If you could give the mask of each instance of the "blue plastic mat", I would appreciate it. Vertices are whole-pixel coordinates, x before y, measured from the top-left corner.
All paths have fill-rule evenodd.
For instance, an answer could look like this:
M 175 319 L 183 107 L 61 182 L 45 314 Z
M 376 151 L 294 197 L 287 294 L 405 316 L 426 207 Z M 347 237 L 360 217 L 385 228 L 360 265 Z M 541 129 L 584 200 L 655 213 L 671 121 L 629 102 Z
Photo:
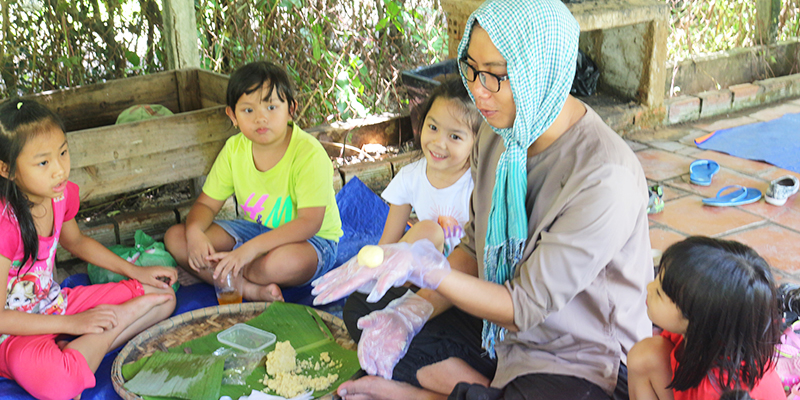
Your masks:
M 751 124 L 717 131 L 703 141 L 697 140 L 696 144 L 700 149 L 718 151 L 742 158 L 766 162 L 784 169 L 800 173 L 800 125 L 800 114 L 787 114 L 782 117 L 771 121 Z
M 354 177 L 337 193 L 336 198 L 342 221 L 344 234 L 339 243 L 339 251 L 336 263 L 337 267 L 357 254 L 361 247 L 368 244 L 378 244 L 389 209 L 387 204 L 358 179 Z M 174 315 L 206 307 L 217 305 L 213 286 L 203 283 L 188 286 L 181 286 L 176 294 L 177 302 Z M 111 380 L 110 371 L 114 360 L 122 347 L 107 353 L 96 373 L 96 386 L 82 392 L 82 400 L 120 400 L 121 398 L 115 391 Z M 0 399 L 17 400 L 36 400 L 13 381 L 0 377 Z M 283 289 L 283 295 L 287 302 L 310 305 L 313 299 L 310 285 Z M 91 284 L 87 274 L 76 274 L 65 279 L 61 284 L 65 287 L 71 287 Z M 330 312 L 344 304 L 344 299 L 320 309 Z

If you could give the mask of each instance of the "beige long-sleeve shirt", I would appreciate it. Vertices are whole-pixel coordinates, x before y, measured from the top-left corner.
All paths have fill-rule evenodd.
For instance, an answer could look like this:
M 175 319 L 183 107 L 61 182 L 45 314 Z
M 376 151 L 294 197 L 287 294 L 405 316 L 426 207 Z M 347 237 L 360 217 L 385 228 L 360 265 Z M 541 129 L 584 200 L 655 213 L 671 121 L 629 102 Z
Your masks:
M 572 127 L 540 154 L 527 159 L 528 181 L 526 208 L 529 216 L 528 241 L 514 278 L 505 285 L 512 295 L 517 333 L 507 332 L 504 341 L 497 343 L 498 368 L 492 386 L 503 387 L 516 377 L 532 373 L 564 374 L 584 378 L 612 393 L 616 384 L 620 360 L 625 363 L 627 353 L 635 342 L 651 335 L 652 326 L 646 314 L 645 285 L 654 278 L 646 211 L 648 196 L 646 181 L 641 165 L 629 146 L 587 106 L 587 113 Z M 484 278 L 483 254 L 496 167 L 504 147 L 502 139 L 484 123 L 472 156 L 472 170 L 475 186 L 471 202 L 470 217 L 460 246 L 478 260 L 480 277 Z

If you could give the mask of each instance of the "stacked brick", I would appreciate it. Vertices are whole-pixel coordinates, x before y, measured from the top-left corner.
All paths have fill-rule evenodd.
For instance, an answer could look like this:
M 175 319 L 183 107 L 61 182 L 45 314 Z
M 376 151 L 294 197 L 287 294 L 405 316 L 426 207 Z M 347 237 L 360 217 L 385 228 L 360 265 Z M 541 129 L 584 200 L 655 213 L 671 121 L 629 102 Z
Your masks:
M 708 91 L 700 93 L 695 96 L 685 95 L 671 98 L 665 101 L 666 111 L 666 117 L 665 124 L 674 124 L 719 115 L 792 97 L 800 96 L 800 74 L 794 74 L 775 78 L 771 78 L 749 83 L 733 85 L 725 89 Z

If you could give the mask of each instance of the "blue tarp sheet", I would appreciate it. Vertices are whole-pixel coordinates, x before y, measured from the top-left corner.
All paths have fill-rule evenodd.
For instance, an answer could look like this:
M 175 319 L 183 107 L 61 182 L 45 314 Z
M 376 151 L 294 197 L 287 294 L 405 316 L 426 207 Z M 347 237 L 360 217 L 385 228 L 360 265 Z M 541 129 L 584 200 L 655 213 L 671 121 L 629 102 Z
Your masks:
M 717 131 L 703 141 L 697 140 L 697 146 L 702 149 L 718 151 L 742 158 L 758 161 L 763 161 L 787 170 L 800 173 L 800 114 L 787 114 L 780 118 L 766 122 L 756 123 Z

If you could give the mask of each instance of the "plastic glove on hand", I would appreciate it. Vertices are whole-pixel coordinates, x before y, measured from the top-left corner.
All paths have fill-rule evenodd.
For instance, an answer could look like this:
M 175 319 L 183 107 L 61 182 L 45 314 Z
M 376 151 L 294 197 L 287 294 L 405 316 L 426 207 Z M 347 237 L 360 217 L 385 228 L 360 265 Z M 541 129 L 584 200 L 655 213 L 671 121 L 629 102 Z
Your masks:
M 375 267 L 363 265 L 358 262 L 357 256 L 352 258 L 344 264 L 312 282 L 314 299 L 313 305 L 326 304 L 344 297 L 357 290 L 370 293 L 367 298 L 367 302 L 377 302 L 392 286 L 401 286 L 409 282 L 421 288 L 436 289 L 450 270 L 449 263 L 442 253 L 428 240 L 420 240 L 411 245 L 404 243 L 381 245 L 384 253 L 384 258 L 381 264 Z
M 358 346 L 358 356 L 361 367 L 370 375 L 378 375 L 388 380 L 392 378 L 393 370 L 397 363 L 407 352 L 410 342 L 423 326 L 433 312 L 433 305 L 410 290 L 405 295 L 392 301 L 382 310 L 375 311 L 363 317 L 358 320 L 358 328 L 363 330 Z

